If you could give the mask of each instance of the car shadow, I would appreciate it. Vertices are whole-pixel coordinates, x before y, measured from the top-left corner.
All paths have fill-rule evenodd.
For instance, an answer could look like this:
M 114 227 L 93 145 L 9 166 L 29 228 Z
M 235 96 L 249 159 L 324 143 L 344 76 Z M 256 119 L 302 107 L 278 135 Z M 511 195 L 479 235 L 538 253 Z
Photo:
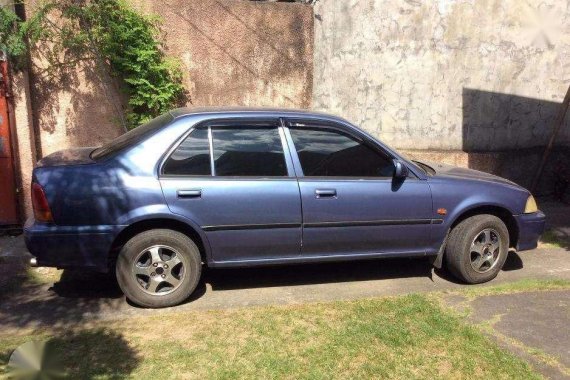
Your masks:
M 395 258 L 393 259 L 297 265 L 252 268 L 220 269 L 205 269 L 201 280 L 197 288 L 184 304 L 203 298 L 209 285 L 215 291 L 321 284 L 404 278 L 427 278 L 433 281 L 436 276 L 453 283 L 462 284 L 445 270 L 434 270 L 428 258 Z M 50 325 L 67 325 L 94 318 L 104 314 L 114 313 L 127 307 L 138 307 L 127 300 L 127 304 L 114 276 L 81 270 L 64 270 L 60 279 L 48 288 L 43 286 L 31 288 L 31 293 L 14 294 L 0 303 L 0 313 L 6 326 L 22 327 L 39 323 Z M 504 270 L 516 270 L 522 268 L 522 260 L 514 251 L 509 254 Z
M 210 284 L 213 290 L 223 290 L 288 286 L 335 283 L 387 279 L 417 277 L 426 277 L 431 278 L 432 272 L 432 267 L 427 258 L 400 258 L 398 259 L 390 259 L 311 264 L 263 267 L 207 270 L 204 276 L 204 281 Z
M 502 270 L 505 271 L 511 271 L 523 269 L 524 265 L 522 259 L 515 250 L 511 250 L 508 255 L 504 265 L 503 266 Z
M 200 298 L 206 293 L 206 284 L 210 284 L 213 291 L 222 290 L 320 284 L 414 277 L 432 277 L 432 266 L 426 258 L 413 259 L 409 258 L 400 259 L 391 259 L 363 261 L 309 264 L 246 268 L 220 269 L 210 269 L 205 267 L 201 280 L 196 290 L 187 302 Z M 63 271 L 61 279 L 49 289 L 62 298 L 121 298 L 122 294 L 114 275 L 80 270 L 68 270 Z
M 119 298 L 123 296 L 122 292 L 119 287 L 116 278 L 113 274 L 108 274 L 90 271 L 65 269 L 62 273 L 60 280 L 49 289 L 61 297 L 68 298 Z
M 428 258 L 392 258 L 390 259 L 343 262 L 244 268 L 222 269 L 214 269 L 204 268 L 203 276 L 197 288 L 187 302 L 191 302 L 202 297 L 206 292 L 206 284 L 210 285 L 213 291 L 224 290 L 247 289 L 349 282 L 416 277 L 424 277 L 432 279 L 434 274 L 444 280 L 458 284 L 463 284 L 444 268 L 434 270 Z M 51 289 L 60 297 L 69 298 L 119 298 L 123 296 L 114 275 L 74 270 L 65 270 L 59 282 L 55 283 Z M 510 271 L 523 269 L 523 262 L 519 255 L 514 251 L 510 251 L 502 271 Z

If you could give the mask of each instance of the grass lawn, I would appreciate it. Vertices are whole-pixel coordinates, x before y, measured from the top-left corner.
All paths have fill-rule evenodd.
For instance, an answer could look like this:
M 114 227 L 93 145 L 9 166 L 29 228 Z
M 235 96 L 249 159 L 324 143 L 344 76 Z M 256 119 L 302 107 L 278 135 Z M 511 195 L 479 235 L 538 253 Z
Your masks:
M 310 379 L 349 378 L 540 378 L 526 362 L 501 349 L 477 328 L 467 324 L 464 318 L 442 306 L 435 295 L 410 295 L 400 297 L 274 307 L 262 307 L 200 312 L 158 313 L 152 316 L 129 318 L 125 320 L 84 325 L 63 331 L 46 329 L 14 331 L 0 336 L 0 365 L 5 366 L 11 351 L 20 344 L 32 339 L 48 341 L 48 345 L 64 361 L 66 371 L 76 379 L 150 378 L 155 379 L 196 378 L 264 378 Z
M 558 230 L 549 229 L 544 232 L 540 239 L 540 243 L 542 247 L 549 248 L 557 248 L 570 249 L 570 237 L 563 232 Z

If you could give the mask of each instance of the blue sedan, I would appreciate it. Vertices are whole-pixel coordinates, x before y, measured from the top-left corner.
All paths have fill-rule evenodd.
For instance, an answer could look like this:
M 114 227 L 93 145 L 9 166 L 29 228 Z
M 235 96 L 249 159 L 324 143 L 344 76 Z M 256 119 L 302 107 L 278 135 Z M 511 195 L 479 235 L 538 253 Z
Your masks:
M 343 119 L 325 114 L 301 111 L 257 109 L 177 109 L 154 119 L 99 148 L 66 149 L 41 159 L 33 172 L 32 195 L 35 216 L 25 224 L 25 238 L 34 265 L 64 268 L 92 268 L 103 272 L 115 271 L 122 291 L 134 302 L 145 307 L 166 307 L 186 300 L 199 283 L 203 264 L 212 268 L 238 267 L 396 257 L 430 257 L 436 268 L 444 265 L 458 278 L 467 283 L 483 283 L 497 276 L 511 247 L 520 251 L 535 248 L 546 221 L 529 191 L 505 179 L 469 169 L 411 161 Z

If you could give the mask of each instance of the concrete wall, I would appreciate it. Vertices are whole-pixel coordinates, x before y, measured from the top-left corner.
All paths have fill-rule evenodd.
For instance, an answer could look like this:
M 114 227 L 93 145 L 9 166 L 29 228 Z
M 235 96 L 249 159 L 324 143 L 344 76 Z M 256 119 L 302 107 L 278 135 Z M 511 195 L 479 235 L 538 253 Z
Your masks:
M 539 2 L 512 0 L 440 0 L 436 1 L 350 0 L 345 1 L 321 0 L 315 4 L 315 35 L 314 108 L 339 114 L 354 122 L 394 147 L 424 151 L 465 152 L 492 152 L 544 146 L 551 132 L 551 123 L 570 83 L 570 33 L 569 2 L 560 0 L 548 0 Z M 559 145 L 570 145 L 570 128 L 566 124 L 558 140 Z

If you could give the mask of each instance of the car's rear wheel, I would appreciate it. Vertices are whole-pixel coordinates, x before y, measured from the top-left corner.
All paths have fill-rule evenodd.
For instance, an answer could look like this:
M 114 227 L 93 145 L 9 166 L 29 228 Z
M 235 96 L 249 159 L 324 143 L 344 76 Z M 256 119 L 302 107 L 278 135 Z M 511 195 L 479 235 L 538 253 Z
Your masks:
M 445 252 L 445 258 L 447 267 L 454 276 L 461 280 L 471 284 L 487 282 L 495 278 L 503 266 L 508 254 L 509 242 L 509 235 L 508 230 L 502 220 L 495 216 L 486 214 L 473 216 L 464 220 L 454 227 L 450 233 Z
M 186 300 L 195 289 L 199 281 L 201 273 L 201 261 L 199 249 L 193 241 L 185 235 L 175 231 L 163 229 L 144 231 L 130 239 L 122 248 L 117 259 L 116 272 L 119 285 L 129 300 L 141 306 L 154 308 L 172 306 L 176 305 Z

